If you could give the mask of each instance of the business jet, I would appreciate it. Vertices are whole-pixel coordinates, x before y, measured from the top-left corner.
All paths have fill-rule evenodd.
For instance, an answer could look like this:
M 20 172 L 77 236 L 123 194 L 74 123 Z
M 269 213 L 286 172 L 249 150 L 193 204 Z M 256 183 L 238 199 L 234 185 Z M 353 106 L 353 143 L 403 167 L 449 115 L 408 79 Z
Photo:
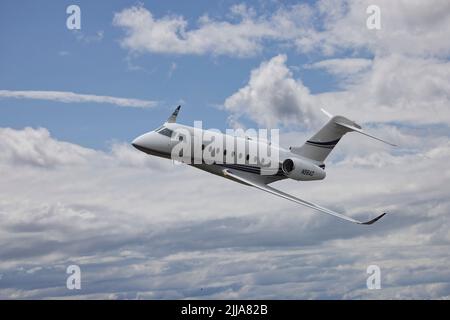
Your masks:
M 325 178 L 325 160 L 343 136 L 349 132 L 356 132 L 393 146 L 395 145 L 367 133 L 356 123 L 342 116 L 333 116 L 323 109 L 321 110 L 329 117 L 329 121 L 315 134 L 301 146 L 296 146 L 286 149 L 272 144 L 267 140 L 255 140 L 248 137 L 222 135 L 236 142 L 246 145 L 248 149 L 251 144 L 261 147 L 271 148 L 272 152 L 277 152 L 279 161 L 276 165 L 276 170 L 270 174 L 263 174 L 268 167 L 260 161 L 251 165 L 249 155 L 244 156 L 242 152 L 229 151 L 225 148 L 221 149 L 213 147 L 212 152 L 220 155 L 224 161 L 217 161 L 209 162 L 202 158 L 201 161 L 186 162 L 190 165 L 213 174 L 247 185 L 316 210 L 350 222 L 362 225 L 371 225 L 383 217 L 386 213 L 381 214 L 370 220 L 363 222 L 308 201 L 301 199 L 269 186 L 273 182 L 285 179 L 293 179 L 299 181 L 321 180 Z M 180 109 L 179 105 L 163 125 L 134 139 L 131 144 L 137 149 L 147 154 L 173 160 L 174 149 L 180 141 L 187 138 L 195 140 L 194 135 L 195 128 L 179 124 L 176 121 Z M 202 138 L 197 143 L 201 144 L 202 156 L 211 149 L 210 142 Z M 184 132 L 184 137 L 179 135 L 178 139 L 174 138 L 175 133 L 180 131 Z M 202 130 L 202 137 L 218 135 L 208 135 L 208 130 Z M 179 155 L 191 158 L 192 154 L 183 154 Z

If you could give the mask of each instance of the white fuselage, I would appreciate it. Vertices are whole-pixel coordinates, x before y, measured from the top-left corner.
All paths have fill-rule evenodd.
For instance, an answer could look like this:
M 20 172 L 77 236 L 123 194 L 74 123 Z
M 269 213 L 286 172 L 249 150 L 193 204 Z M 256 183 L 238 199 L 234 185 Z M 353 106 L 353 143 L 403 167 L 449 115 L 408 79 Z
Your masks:
M 215 131 L 205 130 L 175 123 L 165 123 L 162 127 L 144 134 L 136 138 L 132 143 L 134 147 L 148 154 L 169 159 L 174 159 L 173 154 L 174 147 L 181 141 L 177 138 L 172 136 L 174 132 L 183 132 L 184 139 L 188 138 L 193 143 L 198 145 L 204 153 L 216 152 L 221 155 L 221 161 L 216 161 L 207 163 L 201 159 L 188 158 L 198 161 L 187 162 L 188 164 L 205 171 L 224 177 L 223 170 L 227 168 L 237 170 L 246 175 L 257 175 L 267 183 L 289 178 L 306 181 L 311 180 L 319 180 L 325 178 L 325 171 L 319 166 L 320 164 L 312 160 L 301 157 L 283 148 L 264 140 L 256 140 L 248 137 L 232 136 L 219 133 Z M 272 167 L 271 173 L 267 173 L 267 163 L 263 157 L 259 156 L 250 158 L 249 150 L 269 149 L 277 154 L 277 158 L 276 168 Z M 212 136 L 223 139 L 222 141 L 233 141 L 233 146 L 242 145 L 244 149 L 235 148 L 231 151 L 224 145 L 218 146 L 213 144 L 210 138 Z M 301 169 L 290 172 L 285 171 L 282 164 L 286 162 L 291 165 L 298 164 Z M 198 129 L 202 133 L 198 136 Z

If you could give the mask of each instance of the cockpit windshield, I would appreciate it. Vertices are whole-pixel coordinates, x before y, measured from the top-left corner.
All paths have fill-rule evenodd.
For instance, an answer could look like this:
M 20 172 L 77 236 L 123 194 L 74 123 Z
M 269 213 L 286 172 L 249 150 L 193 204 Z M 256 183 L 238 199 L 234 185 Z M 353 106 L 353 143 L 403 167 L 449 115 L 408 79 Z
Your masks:
M 163 126 L 154 131 L 156 132 L 163 135 L 168 137 L 172 137 L 173 131 L 174 130 L 171 130 Z

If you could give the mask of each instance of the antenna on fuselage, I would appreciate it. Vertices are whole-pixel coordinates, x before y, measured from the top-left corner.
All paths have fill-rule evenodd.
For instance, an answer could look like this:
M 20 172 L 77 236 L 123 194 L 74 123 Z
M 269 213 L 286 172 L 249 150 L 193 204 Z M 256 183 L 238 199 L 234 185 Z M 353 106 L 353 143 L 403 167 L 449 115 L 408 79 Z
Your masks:
M 175 123 L 180 109 L 181 108 L 180 104 L 174 111 L 171 116 L 170 116 L 166 122 L 169 123 Z
M 327 116 L 331 119 L 332 117 L 333 119 L 333 115 L 327 111 L 323 108 L 321 108 L 321 111 Z

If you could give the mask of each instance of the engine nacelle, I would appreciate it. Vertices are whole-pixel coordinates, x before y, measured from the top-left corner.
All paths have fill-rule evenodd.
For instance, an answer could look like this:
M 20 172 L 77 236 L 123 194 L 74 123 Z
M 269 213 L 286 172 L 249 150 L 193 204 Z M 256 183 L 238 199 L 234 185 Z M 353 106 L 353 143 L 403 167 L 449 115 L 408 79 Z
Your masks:
M 325 178 L 326 174 L 324 170 L 318 166 L 298 158 L 289 158 L 284 160 L 282 164 L 282 170 L 285 175 L 289 178 L 296 180 L 304 181 L 317 180 L 321 180 Z

